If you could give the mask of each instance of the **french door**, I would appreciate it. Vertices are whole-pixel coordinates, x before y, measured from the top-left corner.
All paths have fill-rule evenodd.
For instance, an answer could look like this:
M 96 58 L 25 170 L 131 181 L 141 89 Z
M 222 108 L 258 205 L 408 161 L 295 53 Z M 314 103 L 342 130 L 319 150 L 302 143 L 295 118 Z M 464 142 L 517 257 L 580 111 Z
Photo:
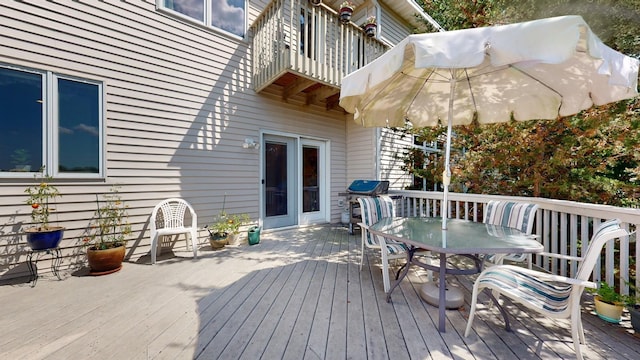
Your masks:
M 264 134 L 263 139 L 262 169 L 263 177 L 263 206 L 262 210 L 263 220 L 263 228 L 268 229 L 328 221 L 327 178 L 327 169 L 326 142 L 290 136 Z

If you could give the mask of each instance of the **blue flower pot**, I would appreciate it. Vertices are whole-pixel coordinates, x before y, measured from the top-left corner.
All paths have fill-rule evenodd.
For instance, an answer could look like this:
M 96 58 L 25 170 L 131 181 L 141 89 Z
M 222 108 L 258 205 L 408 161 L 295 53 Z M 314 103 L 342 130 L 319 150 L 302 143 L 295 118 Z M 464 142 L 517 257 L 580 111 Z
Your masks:
M 62 240 L 64 232 L 64 228 L 60 227 L 54 227 L 49 230 L 45 231 L 34 232 L 27 232 L 27 242 L 32 250 L 42 250 L 56 248 Z

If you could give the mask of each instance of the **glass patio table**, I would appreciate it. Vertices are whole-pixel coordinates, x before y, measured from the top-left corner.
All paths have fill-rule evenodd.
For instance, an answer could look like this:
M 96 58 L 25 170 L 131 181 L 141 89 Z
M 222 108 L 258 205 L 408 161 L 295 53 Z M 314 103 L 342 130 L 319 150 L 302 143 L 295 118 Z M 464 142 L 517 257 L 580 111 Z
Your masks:
M 483 269 L 484 255 L 493 254 L 529 253 L 543 252 L 543 245 L 535 239 L 535 235 L 526 235 L 520 231 L 512 228 L 458 219 L 449 219 L 447 223 L 447 230 L 442 230 L 442 219 L 434 217 L 393 217 L 382 219 L 370 227 L 369 231 L 374 234 L 404 243 L 407 247 L 407 262 L 397 280 L 387 294 L 387 302 L 390 301 L 391 294 L 407 274 L 410 266 L 415 265 L 439 273 L 439 290 L 438 297 L 439 319 L 439 331 L 445 333 L 446 284 L 446 274 L 461 275 L 478 273 Z M 472 268 L 460 269 L 447 267 L 447 255 L 461 255 L 472 259 L 475 264 Z M 420 261 L 414 257 L 415 251 L 427 250 L 439 254 L 439 264 L 433 265 Z

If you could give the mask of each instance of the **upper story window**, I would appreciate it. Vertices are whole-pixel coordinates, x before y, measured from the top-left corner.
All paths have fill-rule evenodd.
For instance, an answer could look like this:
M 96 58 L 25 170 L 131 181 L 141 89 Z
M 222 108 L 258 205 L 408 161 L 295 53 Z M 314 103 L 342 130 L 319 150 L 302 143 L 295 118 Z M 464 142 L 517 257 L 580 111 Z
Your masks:
M 244 39 L 246 30 L 246 0 L 160 0 L 161 7 L 168 10 L 178 13 L 190 19 L 211 27 L 213 27 L 235 35 Z
M 103 132 L 103 85 L 98 82 L 79 79 L 48 72 L 4 67 L 0 66 L 0 177 L 23 177 L 28 173 L 38 172 L 43 165 L 49 173 L 57 177 L 94 178 L 103 176 L 102 144 Z

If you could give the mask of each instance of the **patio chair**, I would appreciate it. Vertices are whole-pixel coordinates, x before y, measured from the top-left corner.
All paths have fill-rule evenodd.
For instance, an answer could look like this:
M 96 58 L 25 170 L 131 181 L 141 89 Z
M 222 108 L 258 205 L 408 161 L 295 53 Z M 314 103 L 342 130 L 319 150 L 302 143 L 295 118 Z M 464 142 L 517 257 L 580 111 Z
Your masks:
M 488 224 L 504 226 L 517 229 L 528 235 L 532 233 L 534 221 L 538 206 L 537 204 L 507 201 L 499 201 L 493 200 L 486 204 L 483 223 Z M 531 254 L 521 254 L 493 255 L 489 255 L 484 259 L 496 264 L 502 264 L 504 259 L 516 262 L 522 262 L 527 261 L 530 270 L 532 267 L 532 258 Z
M 383 283 L 385 293 L 389 291 L 390 287 L 389 270 L 389 260 L 396 259 L 406 259 L 406 247 L 402 244 L 391 239 L 385 239 L 380 236 L 371 234 L 368 230 L 370 226 L 374 224 L 383 218 L 395 216 L 395 209 L 393 199 L 387 195 L 373 197 L 361 197 L 357 199 L 360 205 L 362 218 L 362 222 L 358 223 L 361 229 L 361 250 L 360 269 L 362 269 L 364 256 L 365 247 L 375 249 L 381 251 L 381 256 Z
M 507 331 L 511 331 L 508 317 L 505 311 L 492 294 L 498 293 L 525 307 L 552 318 L 570 318 L 571 324 L 571 333 L 577 358 L 582 359 L 580 344 L 585 344 L 584 334 L 581 319 L 580 299 L 585 287 L 596 288 L 596 284 L 588 280 L 605 243 L 613 239 L 628 236 L 628 232 L 620 227 L 620 220 L 616 219 L 602 223 L 594 233 L 583 257 L 577 257 L 545 253 L 548 256 L 576 261 L 580 263 L 576 275 L 572 278 L 556 275 L 512 265 L 498 265 L 487 268 L 479 275 L 474 284 L 473 288 L 471 308 L 465 333 L 465 338 L 469 335 L 474 318 L 479 291 L 484 290 L 498 307 L 504 318 Z
M 191 237 L 191 244 L 194 259 L 197 258 L 197 214 L 191 205 L 183 199 L 177 198 L 170 198 L 163 201 L 156 205 L 152 213 L 150 223 L 151 251 L 151 263 L 155 265 L 157 256 L 161 248 L 158 244 L 160 237 L 164 236 L 185 234 L 185 239 L 187 242 L 187 250 L 189 246 L 187 235 Z M 184 225 L 187 209 L 189 211 L 191 219 L 191 227 L 185 227 Z

